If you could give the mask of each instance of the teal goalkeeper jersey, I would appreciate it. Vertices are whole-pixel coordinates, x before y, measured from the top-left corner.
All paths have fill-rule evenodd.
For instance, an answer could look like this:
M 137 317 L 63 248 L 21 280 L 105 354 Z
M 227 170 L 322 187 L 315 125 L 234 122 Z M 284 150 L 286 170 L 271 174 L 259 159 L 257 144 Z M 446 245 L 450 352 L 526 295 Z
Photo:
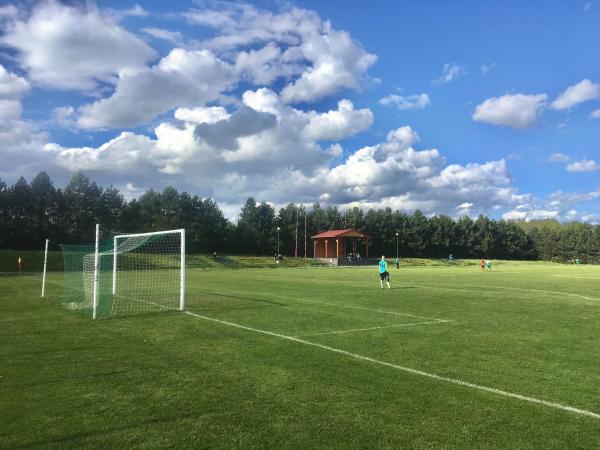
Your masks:
M 382 273 L 387 272 L 387 263 L 385 260 L 381 260 L 379 263 L 379 272 Z

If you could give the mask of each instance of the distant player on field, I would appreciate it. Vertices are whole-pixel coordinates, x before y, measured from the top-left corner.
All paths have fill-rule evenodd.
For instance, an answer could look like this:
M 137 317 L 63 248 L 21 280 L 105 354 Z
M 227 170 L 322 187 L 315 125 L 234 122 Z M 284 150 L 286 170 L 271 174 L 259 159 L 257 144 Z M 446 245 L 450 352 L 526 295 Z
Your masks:
M 485 260 L 483 259 L 481 259 L 480 264 L 481 271 L 485 271 Z
M 487 271 L 491 271 L 492 267 L 492 263 L 490 259 L 487 259 L 485 262 L 485 270 Z
M 391 288 L 389 276 L 389 273 L 387 269 L 387 263 L 385 260 L 385 256 L 382 255 L 381 259 L 379 263 L 380 284 L 382 289 L 384 288 L 383 282 L 386 281 L 388 288 L 392 289 Z

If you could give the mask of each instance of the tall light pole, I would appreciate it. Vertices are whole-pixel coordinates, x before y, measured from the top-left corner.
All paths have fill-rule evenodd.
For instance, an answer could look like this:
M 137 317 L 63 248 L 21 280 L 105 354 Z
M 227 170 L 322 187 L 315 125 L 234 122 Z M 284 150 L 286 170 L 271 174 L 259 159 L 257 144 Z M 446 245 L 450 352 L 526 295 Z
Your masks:
M 300 208 L 296 207 L 296 217 L 295 236 L 295 247 L 294 258 L 297 258 L 298 256 L 298 229 L 299 213 L 299 209 Z
M 280 228 L 278 225 L 277 230 L 277 255 L 279 258 L 280 250 Z
M 399 248 L 398 243 L 399 233 L 397 232 L 395 233 L 396 237 L 396 267 L 398 270 L 399 266 Z

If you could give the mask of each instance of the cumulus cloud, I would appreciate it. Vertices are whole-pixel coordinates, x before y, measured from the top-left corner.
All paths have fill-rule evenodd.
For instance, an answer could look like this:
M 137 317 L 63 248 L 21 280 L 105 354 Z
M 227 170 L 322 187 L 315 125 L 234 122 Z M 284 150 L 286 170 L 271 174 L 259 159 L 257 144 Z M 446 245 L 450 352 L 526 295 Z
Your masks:
M 559 218 L 559 210 L 529 209 L 526 210 L 522 209 L 514 209 L 503 214 L 502 217 L 504 220 L 521 221 L 541 220 L 550 219 L 555 219 Z
M 232 86 L 235 80 L 234 68 L 218 58 L 209 50 L 200 50 L 190 51 L 178 48 L 173 50 L 156 65 L 151 68 L 121 73 L 114 94 L 109 97 L 81 107 L 78 125 L 82 128 L 105 128 L 132 127 L 148 122 L 155 116 L 177 107 L 190 107 L 220 98 L 221 92 Z
M 595 171 L 600 169 L 600 164 L 593 160 L 583 159 L 582 160 L 573 162 L 567 165 L 566 168 L 567 171 L 573 173 L 588 172 Z
M 286 86 L 282 92 L 283 100 L 289 103 L 314 101 L 333 94 L 344 88 L 357 88 L 361 77 L 376 60 L 376 56 L 365 52 L 346 32 L 330 30 L 326 35 L 320 34 L 314 34 L 307 37 L 299 47 L 303 56 L 313 64 L 301 74 L 299 79 Z
M 201 10 L 191 10 L 184 14 L 191 24 L 211 28 L 214 36 L 201 42 L 190 42 L 186 49 L 176 48 L 150 67 L 146 64 L 156 57 L 156 52 L 140 39 L 120 26 L 118 21 L 129 16 L 144 16 L 147 12 L 137 5 L 130 10 L 100 12 L 94 7 L 72 7 L 49 0 L 36 6 L 26 20 L 13 20 L 1 42 L 18 50 L 20 63 L 35 84 L 62 89 L 75 89 L 89 91 L 101 85 L 103 90 L 94 93 L 105 95 L 106 90 L 112 91 L 109 95 L 77 108 L 76 126 L 86 129 L 101 129 L 135 127 L 149 122 L 157 116 L 178 108 L 202 107 L 213 101 L 231 102 L 230 92 L 244 82 L 265 87 L 282 79 L 280 97 L 283 103 L 312 102 L 334 94 L 344 89 L 358 89 L 368 77 L 366 73 L 377 57 L 367 52 L 346 31 L 334 29 L 329 22 L 323 22 L 316 12 L 295 8 L 276 13 L 258 9 L 251 5 L 223 3 L 214 11 L 210 4 Z M 182 39 L 181 33 L 158 28 L 144 27 L 141 32 L 180 46 Z
M 52 156 L 59 168 L 70 171 L 84 170 L 119 185 L 127 182 L 137 186 L 161 186 L 174 182 L 228 205 L 240 204 L 249 195 L 275 203 L 316 201 L 348 207 L 352 206 L 371 207 L 389 206 L 405 210 L 420 208 L 429 213 L 463 214 L 468 212 L 484 212 L 498 205 L 508 209 L 527 198 L 519 193 L 513 185 L 504 159 L 480 164 L 447 165 L 444 156 L 436 149 L 416 149 L 420 137 L 411 127 L 406 126 L 391 130 L 382 142 L 355 150 L 345 149 L 337 142 L 325 148 L 318 142 L 342 139 L 370 125 L 373 114 L 367 109 L 357 109 L 347 100 L 340 101 L 336 109 L 324 112 L 304 111 L 292 107 L 273 91 L 264 88 L 243 93 L 241 106 L 232 111 L 219 107 L 177 108 L 174 120 L 160 123 L 151 137 L 130 133 L 123 133 L 99 147 L 65 147 L 55 144 L 44 145 L 44 154 Z
M 64 148 L 56 144 L 49 143 L 44 146 L 44 152 L 55 154 L 58 165 L 72 171 L 82 170 L 91 174 L 96 173 L 116 172 L 127 173 L 137 170 L 146 171 L 153 168 L 147 156 L 148 152 L 154 148 L 154 142 L 148 137 L 127 132 L 123 132 L 117 137 L 96 148 L 85 147 L 79 148 Z
M 26 80 L 8 71 L 0 64 L 0 150 L 2 154 L 2 164 L 0 164 L 0 178 L 12 178 L 15 174 L 28 175 L 34 170 L 43 170 L 44 167 L 54 165 L 53 159 L 40 154 L 40 150 L 48 138 L 47 133 L 43 132 L 35 125 L 21 119 L 22 107 L 21 100 L 30 90 L 30 85 Z
M 290 103 L 311 102 L 336 93 L 343 89 L 356 89 L 366 77 L 366 72 L 377 60 L 376 56 L 367 52 L 345 31 L 333 29 L 329 22 L 323 22 L 315 12 L 297 8 L 277 13 L 261 10 L 247 4 L 219 4 L 219 9 L 191 10 L 184 15 L 192 23 L 218 30 L 218 35 L 202 42 L 201 46 L 220 52 L 240 50 L 237 66 L 245 70 L 247 77 L 256 83 L 267 80 L 295 75 L 300 77 L 286 85 L 281 93 L 284 101 Z
M 543 94 L 538 95 L 516 94 L 510 95 L 508 94 L 500 97 L 494 97 L 487 99 L 482 103 L 477 106 L 473 115 L 473 120 L 520 129 L 524 129 L 530 127 L 536 122 L 546 105 L 547 95 Z
M 387 96 L 379 100 L 379 103 L 386 106 L 391 105 L 396 106 L 400 110 L 406 110 L 423 109 L 430 104 L 430 99 L 427 93 L 423 93 L 418 95 L 402 96 L 394 94 Z
M 50 0 L 37 5 L 26 20 L 15 19 L 8 24 L 4 34 L 0 39 L 0 43 L 18 50 L 17 58 L 21 67 L 27 70 L 30 79 L 34 84 L 61 89 L 92 90 L 98 86 L 98 81 L 114 82 L 118 73 L 130 69 L 139 69 L 156 56 L 156 52 L 140 39 L 101 14 L 94 8 L 87 9 L 69 6 Z
M 547 219 L 555 219 L 561 221 L 580 221 L 590 223 L 600 223 L 600 214 L 593 212 L 582 210 L 588 202 L 596 200 L 600 198 L 600 190 L 586 192 L 570 192 L 558 191 L 551 193 L 546 199 L 538 199 L 532 198 L 527 202 L 519 205 L 503 214 L 503 218 L 507 220 L 520 220 L 525 221 Z
M 340 140 L 368 129 L 373 124 L 373 114 L 368 108 L 355 110 L 352 102 L 348 100 L 341 100 L 338 104 L 338 109 L 321 114 L 313 113 L 309 114 L 310 120 L 303 130 L 303 134 L 309 139 L 318 141 L 327 140 Z
M 19 99 L 30 91 L 30 85 L 28 81 L 21 77 L 20 77 L 13 73 L 8 72 L 2 64 L 0 64 L 0 99 L 8 99 L 12 100 Z
M 593 110 L 590 114 L 591 117 L 596 119 L 600 119 L 600 109 Z
M 195 131 L 195 135 L 199 140 L 203 140 L 211 146 L 217 148 L 228 150 L 234 150 L 239 148 L 239 143 L 238 139 L 242 137 L 256 135 L 277 125 L 277 116 L 268 112 L 263 112 L 257 111 L 243 104 L 235 113 L 228 117 L 210 124 L 206 123 L 202 123 L 197 126 Z
M 561 110 L 570 108 L 580 103 L 600 97 L 600 85 L 592 82 L 588 79 L 585 79 L 574 85 L 569 87 L 562 93 L 551 103 L 550 108 L 557 110 Z
M 444 64 L 443 71 L 442 75 L 438 78 L 432 81 L 433 84 L 443 84 L 448 83 L 454 80 L 459 76 L 467 74 L 467 71 L 461 66 L 457 64 Z

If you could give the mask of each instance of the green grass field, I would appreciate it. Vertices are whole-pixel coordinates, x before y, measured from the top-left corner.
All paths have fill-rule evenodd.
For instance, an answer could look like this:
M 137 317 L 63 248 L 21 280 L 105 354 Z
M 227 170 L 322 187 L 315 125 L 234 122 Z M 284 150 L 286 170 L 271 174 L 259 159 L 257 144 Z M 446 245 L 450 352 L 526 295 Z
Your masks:
M 54 299 L 41 301 L 39 275 L 0 275 L 0 421 L 1 448 L 303 448 L 557 448 L 600 448 L 600 266 L 580 267 L 539 263 L 498 263 L 489 274 L 473 266 L 433 266 L 392 268 L 392 290 L 380 289 L 376 268 L 192 268 L 187 271 L 187 313 L 173 312 L 95 321 L 62 307 Z M 50 273 L 48 294 L 56 300 L 61 292 L 62 273 Z

